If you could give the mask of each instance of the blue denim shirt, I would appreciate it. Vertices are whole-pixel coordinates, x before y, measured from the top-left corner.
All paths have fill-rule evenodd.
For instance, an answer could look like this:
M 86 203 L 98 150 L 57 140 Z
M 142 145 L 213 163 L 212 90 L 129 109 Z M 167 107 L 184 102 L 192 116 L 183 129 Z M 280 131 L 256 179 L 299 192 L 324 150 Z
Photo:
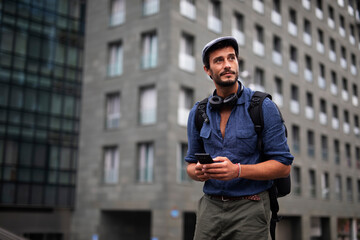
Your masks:
M 238 100 L 236 107 L 233 108 L 225 129 L 225 136 L 223 139 L 220 129 L 220 115 L 218 111 L 212 110 L 208 102 L 206 111 L 210 121 L 209 123 L 204 123 L 200 132 L 196 130 L 195 121 L 195 114 L 197 102 L 189 114 L 187 130 L 188 136 L 188 151 L 184 161 L 191 163 L 197 163 L 194 153 L 208 152 L 212 158 L 219 156 L 227 157 L 232 163 L 248 164 L 255 164 L 260 162 L 259 158 L 260 154 L 257 148 L 257 135 L 254 129 L 254 125 L 247 110 L 250 104 L 251 98 L 254 92 L 250 89 L 245 87 L 241 96 Z M 276 160 L 286 165 L 292 164 L 293 157 L 290 153 L 285 134 L 285 127 L 282 121 L 278 110 L 276 106 L 270 99 L 266 98 L 262 105 L 264 121 L 263 140 L 265 158 Z M 266 190 L 271 187 L 273 181 L 258 181 L 238 178 L 233 180 L 225 181 L 210 179 L 205 182 L 203 189 L 205 194 L 230 196 L 243 196 L 256 194 Z

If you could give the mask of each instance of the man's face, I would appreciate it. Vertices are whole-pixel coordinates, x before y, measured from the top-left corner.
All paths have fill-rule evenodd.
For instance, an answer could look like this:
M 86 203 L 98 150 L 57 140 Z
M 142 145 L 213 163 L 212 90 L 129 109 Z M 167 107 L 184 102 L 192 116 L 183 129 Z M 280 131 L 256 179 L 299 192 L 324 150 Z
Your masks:
M 205 72 L 210 76 L 217 85 L 224 87 L 231 86 L 237 82 L 238 76 L 238 62 L 237 58 L 234 48 L 230 46 L 220 49 L 216 50 L 210 53 L 209 58 L 209 64 L 210 68 L 208 69 L 204 67 Z

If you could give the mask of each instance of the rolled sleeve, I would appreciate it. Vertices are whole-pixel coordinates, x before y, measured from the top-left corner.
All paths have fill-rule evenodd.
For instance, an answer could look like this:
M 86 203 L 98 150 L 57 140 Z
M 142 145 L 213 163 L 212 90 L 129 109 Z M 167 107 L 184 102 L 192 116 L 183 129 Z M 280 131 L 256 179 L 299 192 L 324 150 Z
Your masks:
M 188 146 L 187 156 L 186 154 L 185 161 L 186 161 L 190 163 L 195 163 L 198 161 L 195 157 L 195 153 L 199 153 L 204 152 L 203 144 L 198 130 L 196 129 L 195 120 L 195 114 L 198 103 L 197 102 L 191 110 L 189 114 L 187 126 Z
M 267 159 L 271 159 L 276 160 L 286 165 L 291 165 L 294 158 L 290 152 L 287 142 L 286 129 L 277 106 L 269 99 L 265 99 L 262 106 L 263 110 L 264 126 L 263 134 L 264 154 Z

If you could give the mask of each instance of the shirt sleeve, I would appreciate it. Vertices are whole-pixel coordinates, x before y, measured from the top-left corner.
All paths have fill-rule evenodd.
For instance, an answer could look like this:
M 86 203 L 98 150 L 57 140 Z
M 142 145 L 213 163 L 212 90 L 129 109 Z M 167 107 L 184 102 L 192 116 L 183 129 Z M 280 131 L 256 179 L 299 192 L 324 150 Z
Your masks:
M 195 114 L 198 103 L 196 103 L 194 107 L 191 110 L 189 114 L 187 126 L 188 146 L 187 156 L 186 154 L 185 161 L 186 161 L 190 163 L 195 163 L 198 161 L 195 157 L 195 153 L 200 153 L 204 152 L 203 143 L 202 139 L 201 139 L 199 131 L 196 129 L 195 122 Z
M 276 160 L 286 165 L 291 165 L 294 158 L 290 152 L 287 142 L 287 138 L 285 132 L 286 132 L 286 128 L 283 121 L 279 111 L 276 105 L 270 99 L 266 98 L 263 103 L 262 107 L 263 111 L 264 126 L 263 135 L 264 154 L 267 159 L 271 159 Z

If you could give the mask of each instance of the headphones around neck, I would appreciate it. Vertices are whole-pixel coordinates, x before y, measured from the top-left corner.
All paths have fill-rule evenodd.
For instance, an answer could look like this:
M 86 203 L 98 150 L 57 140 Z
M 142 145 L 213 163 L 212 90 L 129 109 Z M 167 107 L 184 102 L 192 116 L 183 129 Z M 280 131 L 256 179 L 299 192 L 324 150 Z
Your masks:
M 224 106 L 230 106 L 232 107 L 237 103 L 238 97 L 239 99 L 243 91 L 243 85 L 238 81 L 239 86 L 237 92 L 238 93 L 234 93 L 228 96 L 224 99 L 216 94 L 216 88 L 214 91 L 213 95 L 210 99 L 209 101 L 210 105 L 213 109 L 217 111 L 221 109 Z

